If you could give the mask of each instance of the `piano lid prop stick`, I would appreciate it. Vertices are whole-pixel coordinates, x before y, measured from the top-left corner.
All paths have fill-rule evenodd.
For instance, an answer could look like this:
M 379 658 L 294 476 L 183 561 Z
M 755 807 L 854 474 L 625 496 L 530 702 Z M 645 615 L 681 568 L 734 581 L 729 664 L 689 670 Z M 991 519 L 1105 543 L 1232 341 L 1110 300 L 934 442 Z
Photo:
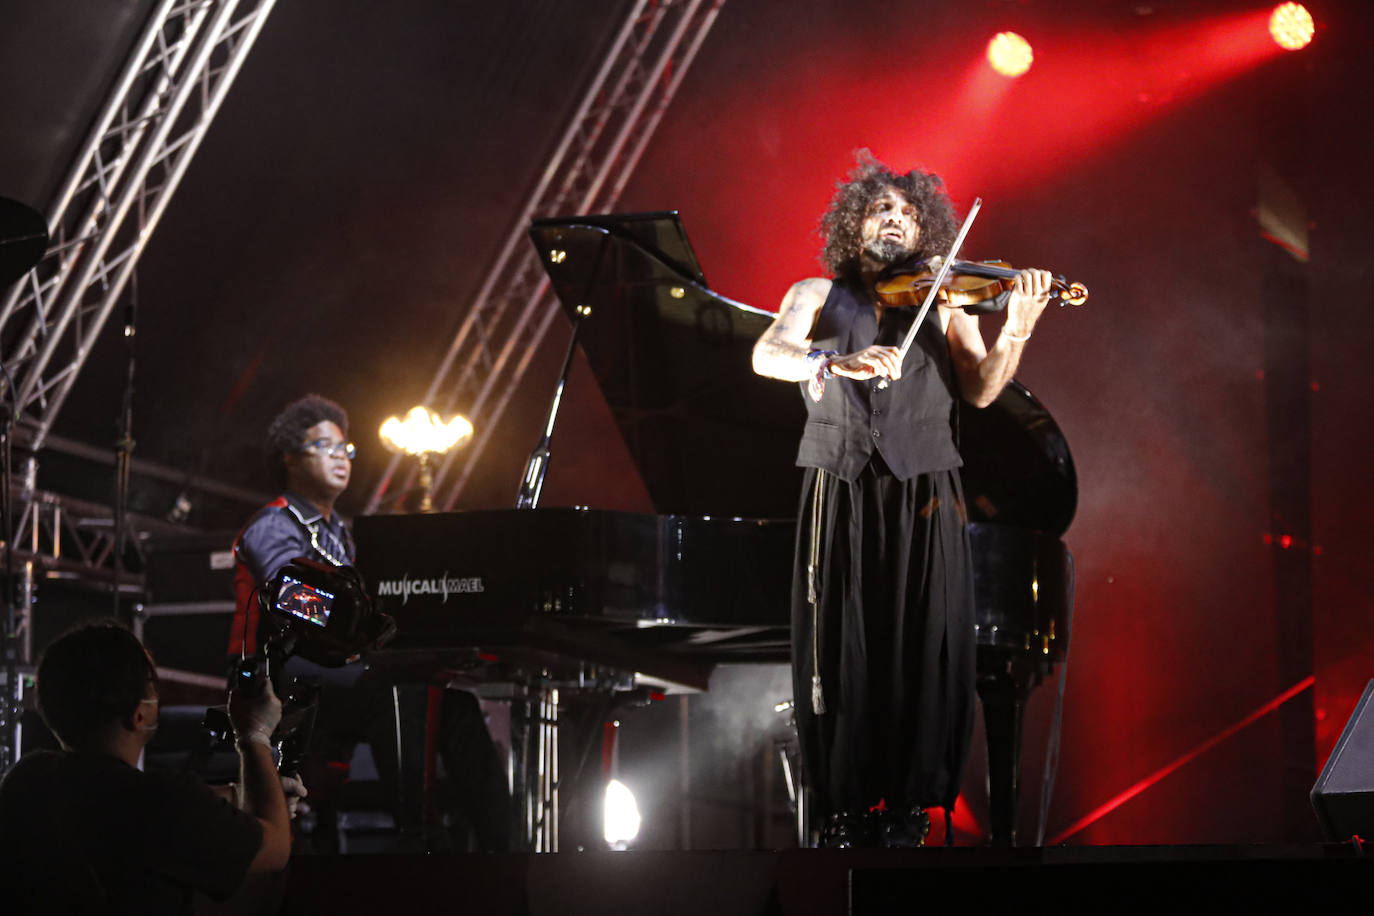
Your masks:
M 953 243 L 948 255 L 943 261 L 928 291 L 924 301 L 899 350 L 899 364 L 903 362 L 919 331 L 929 310 L 944 282 L 981 207 L 981 198 L 976 198 L 969 211 Z M 888 388 L 889 380 L 885 378 L 878 383 L 879 388 Z

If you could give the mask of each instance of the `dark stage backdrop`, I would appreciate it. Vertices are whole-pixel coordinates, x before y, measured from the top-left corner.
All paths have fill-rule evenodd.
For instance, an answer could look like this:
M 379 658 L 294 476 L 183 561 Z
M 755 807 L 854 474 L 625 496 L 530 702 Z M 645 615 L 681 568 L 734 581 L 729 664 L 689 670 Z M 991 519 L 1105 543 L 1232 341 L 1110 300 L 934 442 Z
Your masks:
M 941 2 L 729 0 L 626 192 L 621 210 L 680 209 L 710 283 L 728 296 L 772 309 L 792 281 L 817 271 L 815 221 L 859 146 L 898 166 L 937 170 L 962 210 L 978 195 L 985 205 L 966 252 L 1060 271 L 1092 288 L 1088 306 L 1046 315 L 1017 376 L 1052 410 L 1076 454 L 1079 512 L 1065 539 L 1078 559 L 1077 605 L 1051 838 L 1199 747 L 1281 693 L 1277 646 L 1263 350 L 1263 263 L 1272 255 L 1254 220 L 1258 172 L 1286 136 L 1285 178 L 1306 201 L 1312 223 L 1310 322 L 1313 539 L 1289 548 L 1313 551 L 1318 767 L 1374 668 L 1374 604 L 1367 576 L 1374 488 L 1362 465 L 1374 448 L 1364 401 L 1374 324 L 1370 316 L 1371 181 L 1363 163 L 1370 139 L 1367 3 L 1311 3 L 1324 29 L 1303 56 L 1253 58 L 1227 69 L 1218 50 L 1193 40 L 1203 27 L 1263 6 L 1230 2 L 945 4 Z M 141 456 L 266 490 L 255 452 L 262 428 L 282 403 L 313 389 L 348 404 L 362 448 L 350 505 L 356 510 L 384 460 L 371 431 L 418 398 L 625 4 L 540 0 L 502 4 L 286 0 L 278 6 L 143 260 L 137 435 Z M 1072 844 L 1282 841 L 1279 729 L 1270 713 L 1067 838 Z M 576 366 L 544 503 L 647 508 L 647 500 L 581 362 Z M 464 499 L 464 508 L 508 506 L 549 394 L 566 331 L 560 324 L 546 343 Z M 58 432 L 96 444 L 110 441 L 124 369 L 113 327 L 63 415 Z M 983 44 L 999 28 L 1017 28 L 1036 45 L 1036 68 L 1012 84 L 979 72 Z M 1025 786 L 1035 794 L 1053 688 L 1044 686 L 1031 705 Z M 965 825 L 981 817 L 975 764 Z M 44 187 L 28 174 L 13 187 Z

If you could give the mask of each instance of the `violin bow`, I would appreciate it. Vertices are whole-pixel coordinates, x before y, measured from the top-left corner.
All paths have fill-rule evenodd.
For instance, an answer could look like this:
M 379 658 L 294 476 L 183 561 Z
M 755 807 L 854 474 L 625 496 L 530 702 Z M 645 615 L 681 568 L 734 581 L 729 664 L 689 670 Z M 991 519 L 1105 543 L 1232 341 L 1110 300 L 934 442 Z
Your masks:
M 952 245 L 948 255 L 941 264 L 922 306 L 908 332 L 899 350 L 899 364 L 903 362 L 910 348 L 913 344 L 927 314 L 952 266 L 973 223 L 981 207 L 981 198 L 976 198 L 971 207 Z M 890 380 L 884 377 L 878 384 L 879 388 L 887 388 Z

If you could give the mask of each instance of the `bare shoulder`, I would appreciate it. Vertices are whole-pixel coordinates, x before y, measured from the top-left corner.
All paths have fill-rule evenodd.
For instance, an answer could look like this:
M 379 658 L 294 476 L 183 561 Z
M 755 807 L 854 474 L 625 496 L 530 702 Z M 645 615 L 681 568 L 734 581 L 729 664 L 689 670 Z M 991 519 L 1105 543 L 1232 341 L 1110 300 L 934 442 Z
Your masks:
M 826 278 L 812 277 L 797 282 L 789 289 L 782 302 L 778 312 L 779 321 L 791 316 L 814 316 L 824 304 L 834 282 Z
M 764 336 L 770 340 L 780 340 L 799 345 L 809 339 L 815 321 L 830 292 L 832 281 L 824 278 L 807 278 L 792 285 L 784 297 L 773 322 Z
M 830 293 L 833 283 L 832 279 L 821 277 L 810 277 L 797 282 L 790 289 L 784 300 L 784 307 L 790 302 L 794 302 L 804 305 L 814 303 L 816 307 L 822 305 Z

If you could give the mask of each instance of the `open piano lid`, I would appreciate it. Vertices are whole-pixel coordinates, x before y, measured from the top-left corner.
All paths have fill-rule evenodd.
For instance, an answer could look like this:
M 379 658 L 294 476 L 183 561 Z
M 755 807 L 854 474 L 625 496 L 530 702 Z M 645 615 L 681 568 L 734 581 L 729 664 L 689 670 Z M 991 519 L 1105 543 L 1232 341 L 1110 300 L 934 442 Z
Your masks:
M 658 513 L 794 518 L 802 475 L 794 467 L 797 443 L 806 417 L 798 386 L 762 378 L 752 373 L 751 348 L 775 315 L 722 297 L 709 289 L 676 212 L 594 215 L 537 220 L 529 232 L 569 320 L 577 320 L 578 305 L 592 310 L 582 321 L 579 339 Z M 1073 518 L 1077 500 L 1076 474 L 1067 443 L 1048 410 L 1023 386 L 1013 380 L 989 408 L 961 407 L 960 424 L 963 477 L 971 521 L 1013 525 L 1061 536 Z
M 804 408 L 794 386 L 756 376 L 751 365 L 751 349 L 774 315 L 721 297 L 709 289 L 676 212 L 582 216 L 534 221 L 529 232 L 569 320 L 578 321 L 578 305 L 591 309 L 582 319 L 578 338 L 658 513 L 773 518 L 795 516 L 801 474 L 793 469 L 797 437 L 804 422 Z

